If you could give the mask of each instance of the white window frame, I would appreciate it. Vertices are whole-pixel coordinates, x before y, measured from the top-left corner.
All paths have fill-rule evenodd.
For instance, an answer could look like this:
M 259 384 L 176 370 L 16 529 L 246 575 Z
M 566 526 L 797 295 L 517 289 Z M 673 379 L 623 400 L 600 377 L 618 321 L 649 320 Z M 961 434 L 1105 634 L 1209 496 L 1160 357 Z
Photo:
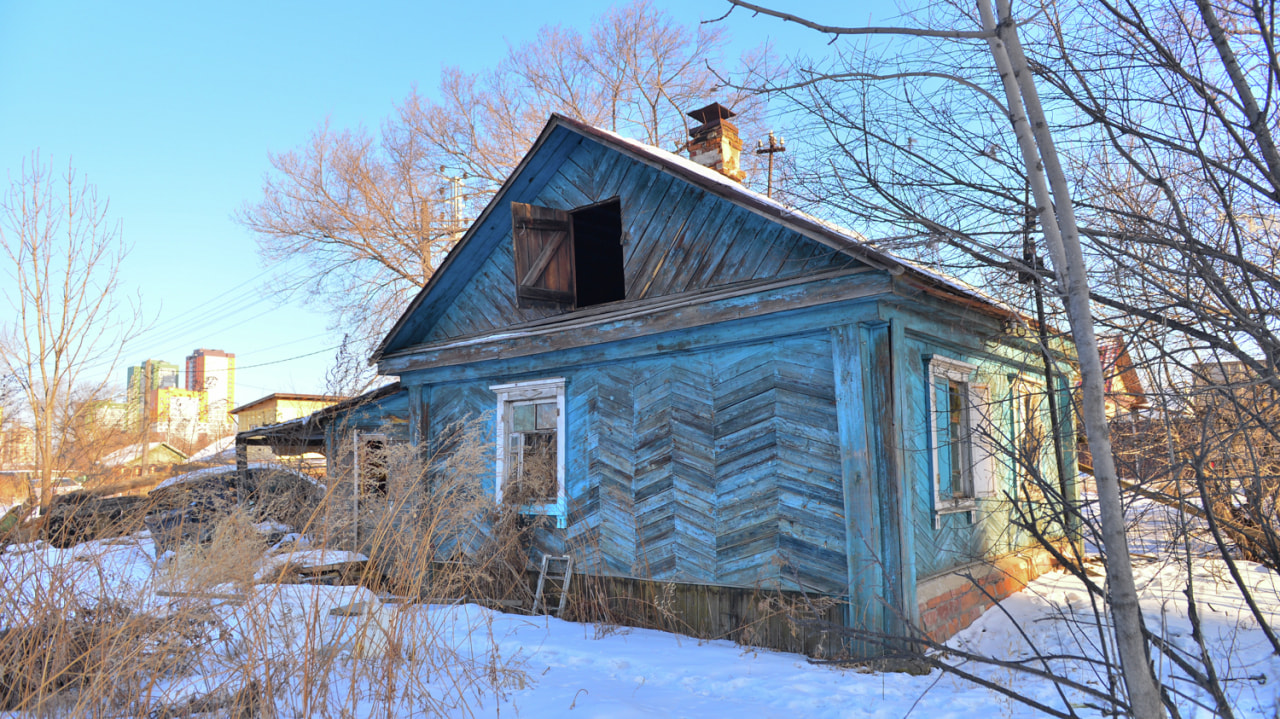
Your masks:
M 988 415 L 984 410 L 989 400 L 988 387 L 974 382 L 977 365 L 938 355 L 926 355 L 925 360 L 928 368 L 927 389 L 927 411 L 929 434 L 930 464 L 929 470 L 933 493 L 934 525 L 939 529 L 941 515 L 975 511 L 978 498 L 989 498 L 995 495 L 994 476 L 990 466 L 991 456 Z M 967 483 L 972 487 L 971 496 L 942 498 L 939 455 L 937 391 L 936 384 L 938 380 L 954 381 L 960 384 L 967 405 L 961 432 L 963 457 L 951 459 L 960 462 Z
M 494 385 L 488 388 L 496 394 L 496 461 L 495 498 L 500 505 L 503 500 L 503 484 L 510 461 L 508 454 L 510 450 L 508 438 L 512 408 L 519 404 L 554 398 L 557 410 L 556 433 L 557 502 L 522 506 L 520 511 L 527 514 L 553 516 L 557 518 L 557 526 L 564 529 L 567 525 L 567 507 L 565 481 L 565 453 L 566 437 L 565 378 L 549 378 Z
M 1034 481 L 1032 474 L 1023 462 L 1022 452 L 1026 435 L 1032 422 L 1038 424 L 1041 445 L 1038 449 L 1039 455 L 1035 459 L 1039 469 L 1043 475 L 1047 443 L 1052 442 L 1051 420 L 1046 420 L 1045 416 L 1048 412 L 1048 388 L 1043 379 L 1020 373 L 1013 382 L 1010 394 L 1012 398 L 1011 418 L 1013 462 L 1013 482 L 1015 494 L 1021 501 L 1045 502 L 1042 489 L 1037 488 L 1037 497 L 1030 497 L 1025 490 L 1028 483 Z M 1036 417 L 1030 417 L 1026 415 L 1025 398 L 1029 395 L 1036 395 L 1040 398 L 1036 403 Z

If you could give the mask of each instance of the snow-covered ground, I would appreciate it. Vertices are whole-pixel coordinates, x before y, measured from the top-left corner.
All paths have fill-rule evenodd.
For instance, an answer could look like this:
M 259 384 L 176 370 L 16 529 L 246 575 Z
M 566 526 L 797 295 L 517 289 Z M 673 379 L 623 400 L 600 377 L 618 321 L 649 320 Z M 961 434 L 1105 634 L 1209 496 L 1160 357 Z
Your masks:
M 474 606 L 383 605 L 364 588 L 259 584 L 243 604 L 204 600 L 212 608 L 207 643 L 187 671 L 156 678 L 148 693 L 155 706 L 242 685 L 254 660 L 276 667 L 269 693 L 281 716 L 486 716 L 638 718 L 645 717 L 946 717 L 987 719 L 1036 715 L 1034 711 L 990 690 L 936 670 L 928 674 L 876 673 L 812 663 L 802 656 L 742 647 L 726 641 L 702 641 L 656 631 L 571 623 L 552 618 L 506 614 Z M 128 598 L 133 611 L 164 616 L 190 600 L 161 594 L 165 573 L 145 532 L 123 541 L 92 542 L 64 551 L 41 544 L 11 546 L 0 557 L 0 579 L 12 595 L 0 611 L 0 628 L 22 624 L 23 601 L 39 602 L 50 585 L 72 586 L 86 608 L 105 595 Z M 1106 692 L 1107 678 L 1090 660 L 1100 656 L 1097 624 L 1086 592 L 1077 579 L 1059 571 L 1044 576 L 988 613 L 950 642 L 954 648 L 1016 662 L 1032 656 L 1028 641 L 1039 653 L 1077 656 L 1050 663 L 1084 685 Z M 1280 663 L 1218 559 L 1193 558 L 1191 574 L 1215 666 L 1240 717 L 1275 717 L 1280 706 Z M 1148 623 L 1192 656 L 1197 655 L 1185 609 L 1186 557 L 1145 535 L 1136 573 Z M 1063 701 L 1052 683 L 1008 670 L 968 663 L 965 669 L 1057 708 Z M 1275 574 L 1255 564 L 1239 563 L 1268 619 L 1280 616 L 1280 585 Z M 1183 717 L 1213 716 L 1193 703 L 1209 700 L 1158 658 L 1160 673 L 1189 697 L 1183 701 Z M 1088 696 L 1068 689 L 1066 698 L 1080 716 L 1098 716 Z

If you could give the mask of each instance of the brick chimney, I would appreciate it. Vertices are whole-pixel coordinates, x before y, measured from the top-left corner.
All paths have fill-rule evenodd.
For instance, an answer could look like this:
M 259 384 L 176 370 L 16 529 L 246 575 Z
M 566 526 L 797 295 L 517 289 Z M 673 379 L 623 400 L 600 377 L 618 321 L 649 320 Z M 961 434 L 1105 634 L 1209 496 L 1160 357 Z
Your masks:
M 739 182 L 745 179 L 746 173 L 740 169 L 740 157 L 742 146 L 737 127 L 728 120 L 736 115 L 732 111 L 717 103 L 713 103 L 705 107 L 691 112 L 687 115 L 701 123 L 689 131 L 691 139 L 687 145 L 690 157 L 695 162 L 712 169 Z

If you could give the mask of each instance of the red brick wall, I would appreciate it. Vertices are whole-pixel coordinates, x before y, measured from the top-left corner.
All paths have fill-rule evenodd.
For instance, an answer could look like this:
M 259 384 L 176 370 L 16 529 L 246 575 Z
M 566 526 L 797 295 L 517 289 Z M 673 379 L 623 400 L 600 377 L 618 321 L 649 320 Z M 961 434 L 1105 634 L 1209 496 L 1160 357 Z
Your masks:
M 919 583 L 917 589 L 921 625 L 934 641 L 944 641 L 969 625 L 991 607 L 992 603 L 975 582 L 996 599 L 1002 599 L 1020 590 L 1041 574 L 1054 568 L 1052 557 L 1047 551 L 1037 549 L 1006 556 L 991 563 L 971 565 L 951 573 L 929 578 Z

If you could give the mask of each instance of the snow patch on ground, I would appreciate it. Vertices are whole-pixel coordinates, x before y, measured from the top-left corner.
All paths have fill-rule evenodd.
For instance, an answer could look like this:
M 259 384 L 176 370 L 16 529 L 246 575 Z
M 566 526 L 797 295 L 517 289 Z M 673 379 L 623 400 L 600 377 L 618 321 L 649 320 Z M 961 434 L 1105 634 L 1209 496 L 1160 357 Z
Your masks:
M 1036 712 L 998 693 L 935 670 L 928 674 L 872 673 L 811 662 L 803 656 L 741 647 L 726 641 L 703 641 L 657 631 L 571 623 L 552 618 L 506 614 L 472 605 L 448 606 L 385 604 L 363 587 L 260 584 L 248 589 L 227 586 L 215 590 L 244 601 L 206 601 L 215 616 L 203 659 L 185 675 L 157 678 L 155 693 L 169 703 L 242 682 L 243 658 L 249 654 L 283 668 L 274 696 L 279 715 L 418 716 L 427 700 L 443 716 L 576 716 L 618 719 L 661 717 L 916 717 L 968 719 L 1033 716 Z M 1275 717 L 1280 701 L 1280 664 L 1219 559 L 1192 556 L 1174 551 L 1167 538 L 1138 552 L 1158 558 L 1135 561 L 1142 606 L 1150 624 L 1187 653 L 1196 653 L 1184 595 L 1190 578 L 1216 667 L 1241 717 Z M 0 578 L 14 599 L 0 609 L 0 629 L 22 623 L 23 602 L 38 603 L 49 586 L 69 586 L 86 608 L 105 597 L 128 598 L 132 609 L 164 617 L 195 600 L 158 594 L 164 561 L 156 561 L 150 537 L 145 532 L 127 538 L 86 543 L 66 550 L 39 543 L 9 546 L 0 556 Z M 1051 668 L 1100 691 L 1109 691 L 1109 679 L 1093 660 L 1105 654 L 1089 596 L 1079 580 L 1063 571 L 1043 576 L 952 639 L 953 648 L 1010 661 L 1027 661 L 1034 651 L 1066 657 L 1050 660 Z M 1054 707 L 1063 701 L 1052 683 L 1009 670 L 969 663 L 962 668 Z M 1280 578 L 1262 566 L 1238 563 L 1269 622 L 1280 619 Z M 1209 701 L 1165 660 L 1156 660 L 1161 676 L 1186 695 L 1183 716 L 1211 716 L 1192 703 Z M 324 564 L 361 557 L 303 549 L 275 556 Z M 1067 689 L 1066 698 L 1082 716 L 1099 716 L 1087 694 Z M 323 678 L 303 676 L 307 657 L 331 657 Z M 387 681 L 388 657 L 409 657 L 392 682 Z

